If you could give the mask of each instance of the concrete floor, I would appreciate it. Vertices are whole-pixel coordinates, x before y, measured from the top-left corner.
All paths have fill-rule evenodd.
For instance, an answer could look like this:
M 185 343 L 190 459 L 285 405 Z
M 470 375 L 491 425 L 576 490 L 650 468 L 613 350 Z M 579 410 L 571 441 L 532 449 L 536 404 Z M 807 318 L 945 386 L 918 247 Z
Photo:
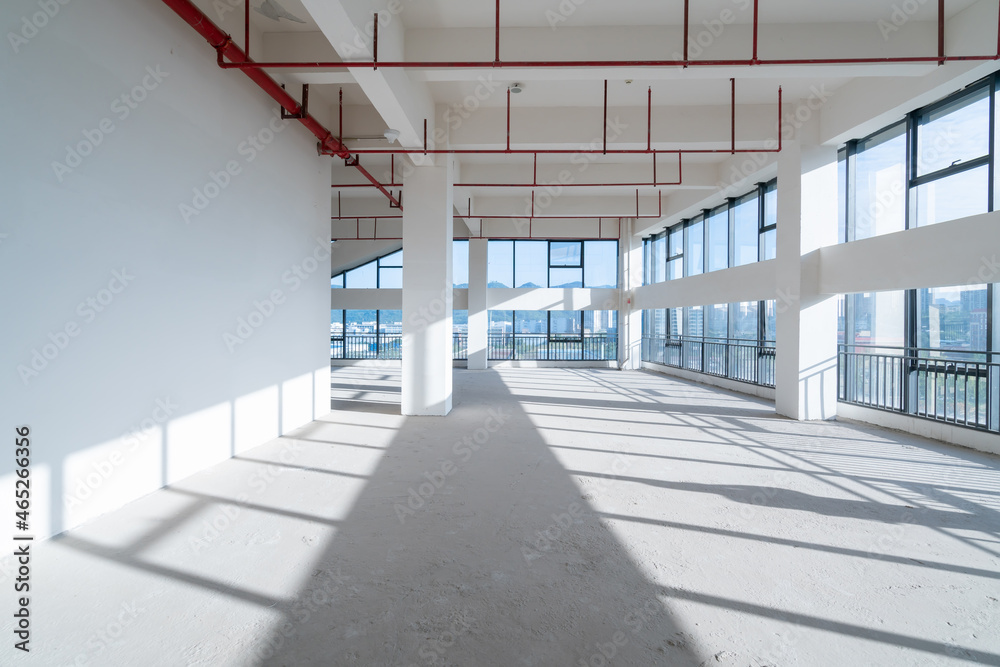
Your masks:
M 562 369 L 455 372 L 455 410 L 447 419 L 398 417 L 399 377 L 394 369 L 342 368 L 334 371 L 332 415 L 35 548 L 34 652 L 14 655 L 6 618 L 0 665 L 394 665 L 527 666 L 676 665 L 1000 665 L 1000 459 L 877 428 L 841 423 L 797 423 L 775 417 L 769 403 L 649 373 Z

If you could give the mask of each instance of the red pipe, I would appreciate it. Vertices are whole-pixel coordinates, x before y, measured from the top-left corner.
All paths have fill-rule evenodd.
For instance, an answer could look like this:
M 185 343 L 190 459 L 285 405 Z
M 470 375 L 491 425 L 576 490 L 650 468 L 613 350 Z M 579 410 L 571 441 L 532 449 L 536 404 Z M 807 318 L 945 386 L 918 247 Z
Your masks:
M 508 88 L 506 97 L 507 109 L 506 148 L 509 153 L 511 146 L 511 142 L 510 138 L 511 130 L 511 92 L 510 88 Z
M 731 153 L 735 155 L 736 147 L 736 134 L 735 130 L 736 120 L 736 91 L 735 78 L 731 78 Z
M 500 62 L 500 15 L 501 9 L 500 0 L 496 0 L 496 10 L 495 33 L 495 62 L 499 64 Z
M 652 96 L 651 85 L 648 90 L 647 119 L 647 150 L 652 150 L 651 134 L 652 120 Z M 654 156 L 654 165 L 655 163 L 655 154 Z
M 603 154 L 607 155 L 607 128 L 608 106 L 608 80 L 604 80 L 604 113 L 603 136 Z
M 689 55 L 689 0 L 684 0 L 683 24 L 683 51 L 684 67 L 688 67 Z
M 753 47 L 752 60 L 755 64 L 759 62 L 758 57 L 758 43 L 759 21 L 759 0 L 754 0 L 753 25 Z
M 374 12 L 373 37 L 373 63 L 377 63 L 378 60 L 378 37 L 379 17 L 378 12 Z M 372 68 L 377 71 L 377 64 Z
M 291 114 L 301 114 L 302 108 L 298 102 L 265 72 L 249 66 L 256 65 L 232 40 L 230 36 L 221 30 L 199 9 L 189 0 L 162 0 L 166 5 L 200 34 L 217 52 L 220 65 L 225 57 L 234 65 L 248 65 L 243 72 L 272 98 Z M 337 138 L 310 114 L 306 114 L 297 120 L 319 139 L 319 149 L 322 154 L 335 155 L 346 160 L 352 157 L 351 151 Z M 397 207 L 400 203 L 371 174 L 357 163 L 356 168 Z
M 939 65 L 944 63 L 945 51 L 945 23 L 944 0 L 938 0 L 938 47 Z
M 562 61 L 508 61 L 504 62 L 482 61 L 385 61 L 377 63 L 378 68 L 445 69 L 480 69 L 484 68 L 533 69 L 588 68 L 700 67 L 744 67 L 755 66 L 887 64 L 910 64 L 938 62 L 940 58 L 935 56 L 779 59 L 762 59 L 755 62 L 751 59 L 712 60 L 641 60 L 595 61 L 574 60 Z M 372 69 L 376 65 L 373 61 L 295 62 L 264 62 L 248 61 L 223 63 L 220 67 L 238 69 L 268 69 L 275 68 L 308 69 Z M 945 56 L 945 62 L 983 61 L 1000 60 L 1000 55 L 987 55 Z
M 250 47 L 250 13 L 251 7 L 250 0 L 245 0 L 245 15 L 244 28 L 245 34 L 244 51 L 249 59 Z

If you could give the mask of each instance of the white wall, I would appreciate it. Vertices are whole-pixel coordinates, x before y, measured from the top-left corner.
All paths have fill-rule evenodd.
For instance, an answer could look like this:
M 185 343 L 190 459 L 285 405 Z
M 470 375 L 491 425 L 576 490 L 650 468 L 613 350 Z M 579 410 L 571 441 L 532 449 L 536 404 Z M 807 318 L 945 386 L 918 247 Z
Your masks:
M 328 330 L 330 198 L 330 161 L 316 156 L 316 139 L 297 124 L 273 120 L 277 105 L 239 72 L 219 70 L 209 45 L 158 0 L 92 0 L 59 5 L 59 12 L 15 51 L 8 38 L 0 48 L 3 171 L 0 182 L 4 213 L 0 226 L 0 305 L 4 323 L 0 356 L 0 427 L 11 438 L 15 425 L 30 425 L 33 435 L 32 533 L 41 536 L 54 534 L 304 424 L 329 410 Z M 34 0 L 6 0 L 0 24 L 4 34 L 21 31 L 22 19 L 40 11 Z M 52 162 L 67 160 L 67 145 L 97 144 L 71 171 L 55 170 Z M 11 498 L 13 456 L 0 458 L 0 496 Z M 185 221 L 180 205 L 193 206 L 195 187 L 209 193 L 202 210 Z M 241 317 L 262 321 L 233 343 Z M 209 173 L 226 170 L 232 171 L 216 192 Z M 86 303 L 88 299 L 104 299 L 99 311 Z M 269 316 L 252 316 L 258 302 Z M 245 142 L 257 135 L 260 151 Z M 119 100 L 131 94 L 134 109 Z

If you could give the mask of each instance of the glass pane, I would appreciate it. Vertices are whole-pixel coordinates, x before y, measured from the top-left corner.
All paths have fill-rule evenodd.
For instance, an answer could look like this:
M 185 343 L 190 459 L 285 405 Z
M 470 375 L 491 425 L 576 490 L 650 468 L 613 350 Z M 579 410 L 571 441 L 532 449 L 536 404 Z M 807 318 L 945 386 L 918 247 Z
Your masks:
M 575 242 L 554 242 L 550 243 L 550 264 L 553 266 L 581 266 L 582 250 L 582 242 L 577 241 Z
M 513 241 L 488 241 L 488 287 L 495 288 L 513 288 Z
M 704 257 L 704 223 L 700 216 L 689 223 L 685 235 L 686 242 L 685 249 L 686 269 L 685 276 L 697 275 L 703 273 Z
M 583 286 L 583 270 L 579 268 L 573 269 L 560 269 L 554 268 L 549 270 L 549 275 L 550 287 L 557 288 L 577 288 Z
M 581 311 L 550 311 L 551 318 L 549 335 L 553 338 L 579 338 L 582 334 Z M 520 317 L 520 310 L 518 314 Z
M 653 244 L 653 282 L 656 283 L 666 281 L 665 270 L 665 259 L 667 247 L 667 238 L 665 232 L 654 238 Z
M 988 166 L 984 166 L 921 185 L 913 190 L 913 207 L 916 217 L 916 226 L 924 226 L 988 212 Z
M 453 287 L 458 288 L 468 288 L 469 260 L 469 241 L 456 240 L 453 246 Z
M 714 271 L 728 268 L 729 242 L 729 213 L 728 206 L 715 210 L 709 218 L 707 230 L 708 236 L 708 271 Z
M 375 333 L 377 312 L 376 310 L 345 310 L 346 328 L 346 333 L 351 334 L 370 333 Z
M 734 232 L 734 266 L 740 266 L 758 261 L 758 235 L 759 227 L 758 216 L 759 212 L 757 193 L 738 199 L 735 209 Z
M 514 330 L 516 334 L 531 334 L 546 335 L 547 331 L 547 311 L 523 311 L 519 310 L 515 312 Z
M 706 312 L 706 336 L 710 338 L 717 338 L 724 339 L 728 337 L 728 304 L 718 304 L 707 307 Z
M 761 235 L 760 243 L 761 245 L 761 261 L 764 261 L 776 258 L 776 230 L 771 230 L 762 234 Z
M 668 279 L 673 280 L 678 279 L 683 277 L 683 257 L 679 257 L 668 262 Z
M 543 288 L 548 286 L 548 243 L 544 241 L 516 241 L 515 246 L 515 267 L 514 271 L 515 287 L 526 288 Z
M 379 287 L 383 289 L 402 289 L 402 268 L 391 268 L 382 267 L 379 271 Z
M 776 208 L 777 200 L 776 183 L 772 183 L 767 186 L 765 194 L 764 205 L 764 222 L 763 227 L 769 227 L 777 224 L 777 212 Z
M 400 334 L 402 329 L 402 310 L 379 310 L 379 332 L 387 334 Z
M 603 334 L 614 335 L 617 331 L 617 311 L 611 310 L 600 310 L 596 311 L 584 311 L 584 334 Z
M 735 303 L 731 305 L 730 310 L 732 324 L 731 333 L 732 338 L 744 340 L 757 340 L 758 336 L 758 302 L 747 302 Z
M 584 286 L 588 288 L 616 288 L 618 283 L 618 243 L 614 241 L 585 241 L 584 246 Z
M 901 291 L 853 294 L 848 296 L 853 316 L 853 330 L 850 337 L 849 344 L 900 347 L 904 345 L 905 292 Z
M 918 347 L 947 350 L 982 351 L 987 350 L 987 285 L 974 285 L 963 287 L 947 287 L 917 290 Z
M 457 310 L 453 310 L 453 333 L 466 335 L 468 331 L 468 310 Z
M 667 310 L 663 309 L 657 309 L 652 311 L 654 319 L 653 322 L 653 328 L 652 333 L 656 336 L 662 336 L 666 335 L 666 318 Z
M 513 311 L 496 311 L 492 310 L 488 311 L 489 319 L 489 334 L 511 334 L 513 331 Z
M 339 336 L 343 335 L 343 322 L 344 310 L 331 310 L 331 336 Z
M 682 320 L 683 314 L 682 309 L 675 308 L 667 310 L 667 333 L 672 338 L 677 338 L 683 334 L 683 324 Z
M 373 289 L 377 288 L 377 262 L 370 262 L 345 273 L 345 287 L 355 289 Z
M 917 130 L 918 153 L 917 158 L 917 175 L 920 176 L 987 155 L 989 151 L 989 118 L 990 104 L 988 87 L 984 87 L 972 94 L 921 116 Z
M 342 273 L 332 277 L 331 282 L 331 288 L 344 288 L 344 274 Z
M 854 229 L 849 231 L 851 240 L 858 240 L 905 229 L 905 199 L 906 123 L 900 123 L 858 144 L 854 165 L 853 185 L 855 189 Z
M 403 251 L 401 250 L 384 257 L 379 260 L 380 266 L 385 267 L 390 266 L 401 267 L 403 260 Z
M 844 344 L 846 341 L 846 299 L 844 295 L 840 295 L 838 298 L 838 344 Z
M 772 342 L 776 342 L 776 315 L 777 313 L 776 300 L 768 300 L 764 302 L 764 325 L 763 340 Z
M 688 307 L 684 308 L 685 314 L 685 328 L 684 335 L 699 337 L 704 335 L 703 310 L 701 305 L 696 307 Z
M 669 257 L 675 257 L 681 255 L 683 252 L 683 224 L 677 224 L 669 230 Z
M 847 238 L 847 164 L 846 149 L 841 149 L 838 153 L 838 243 L 846 242 Z

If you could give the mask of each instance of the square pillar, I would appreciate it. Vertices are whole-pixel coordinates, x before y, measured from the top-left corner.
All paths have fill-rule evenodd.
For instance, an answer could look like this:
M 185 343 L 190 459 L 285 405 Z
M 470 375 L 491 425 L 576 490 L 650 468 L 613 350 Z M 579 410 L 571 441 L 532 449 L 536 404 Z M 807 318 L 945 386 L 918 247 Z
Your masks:
M 619 313 L 619 365 L 624 370 L 641 370 L 642 342 L 642 311 L 635 308 L 634 290 L 643 284 L 643 248 L 642 241 L 634 236 L 635 221 L 631 219 L 623 219 L 621 236 L 619 240 L 619 262 L 620 268 L 619 289 L 623 292 L 622 307 Z
M 468 370 L 486 370 L 488 366 L 488 272 L 487 267 L 488 251 L 488 241 L 484 239 L 470 239 L 469 246 L 468 328 Z
M 452 260 L 453 238 L 453 161 L 441 166 L 420 166 L 404 179 L 406 198 L 404 202 L 403 223 L 402 376 L 402 414 L 418 416 L 445 416 L 452 408 L 453 341 L 453 281 Z
M 798 141 L 786 141 L 778 158 L 777 205 L 776 378 L 776 411 L 780 414 L 798 420 L 832 419 L 837 415 L 837 297 L 819 294 L 820 247 L 837 244 L 838 184 L 836 147 L 811 147 L 804 151 Z

